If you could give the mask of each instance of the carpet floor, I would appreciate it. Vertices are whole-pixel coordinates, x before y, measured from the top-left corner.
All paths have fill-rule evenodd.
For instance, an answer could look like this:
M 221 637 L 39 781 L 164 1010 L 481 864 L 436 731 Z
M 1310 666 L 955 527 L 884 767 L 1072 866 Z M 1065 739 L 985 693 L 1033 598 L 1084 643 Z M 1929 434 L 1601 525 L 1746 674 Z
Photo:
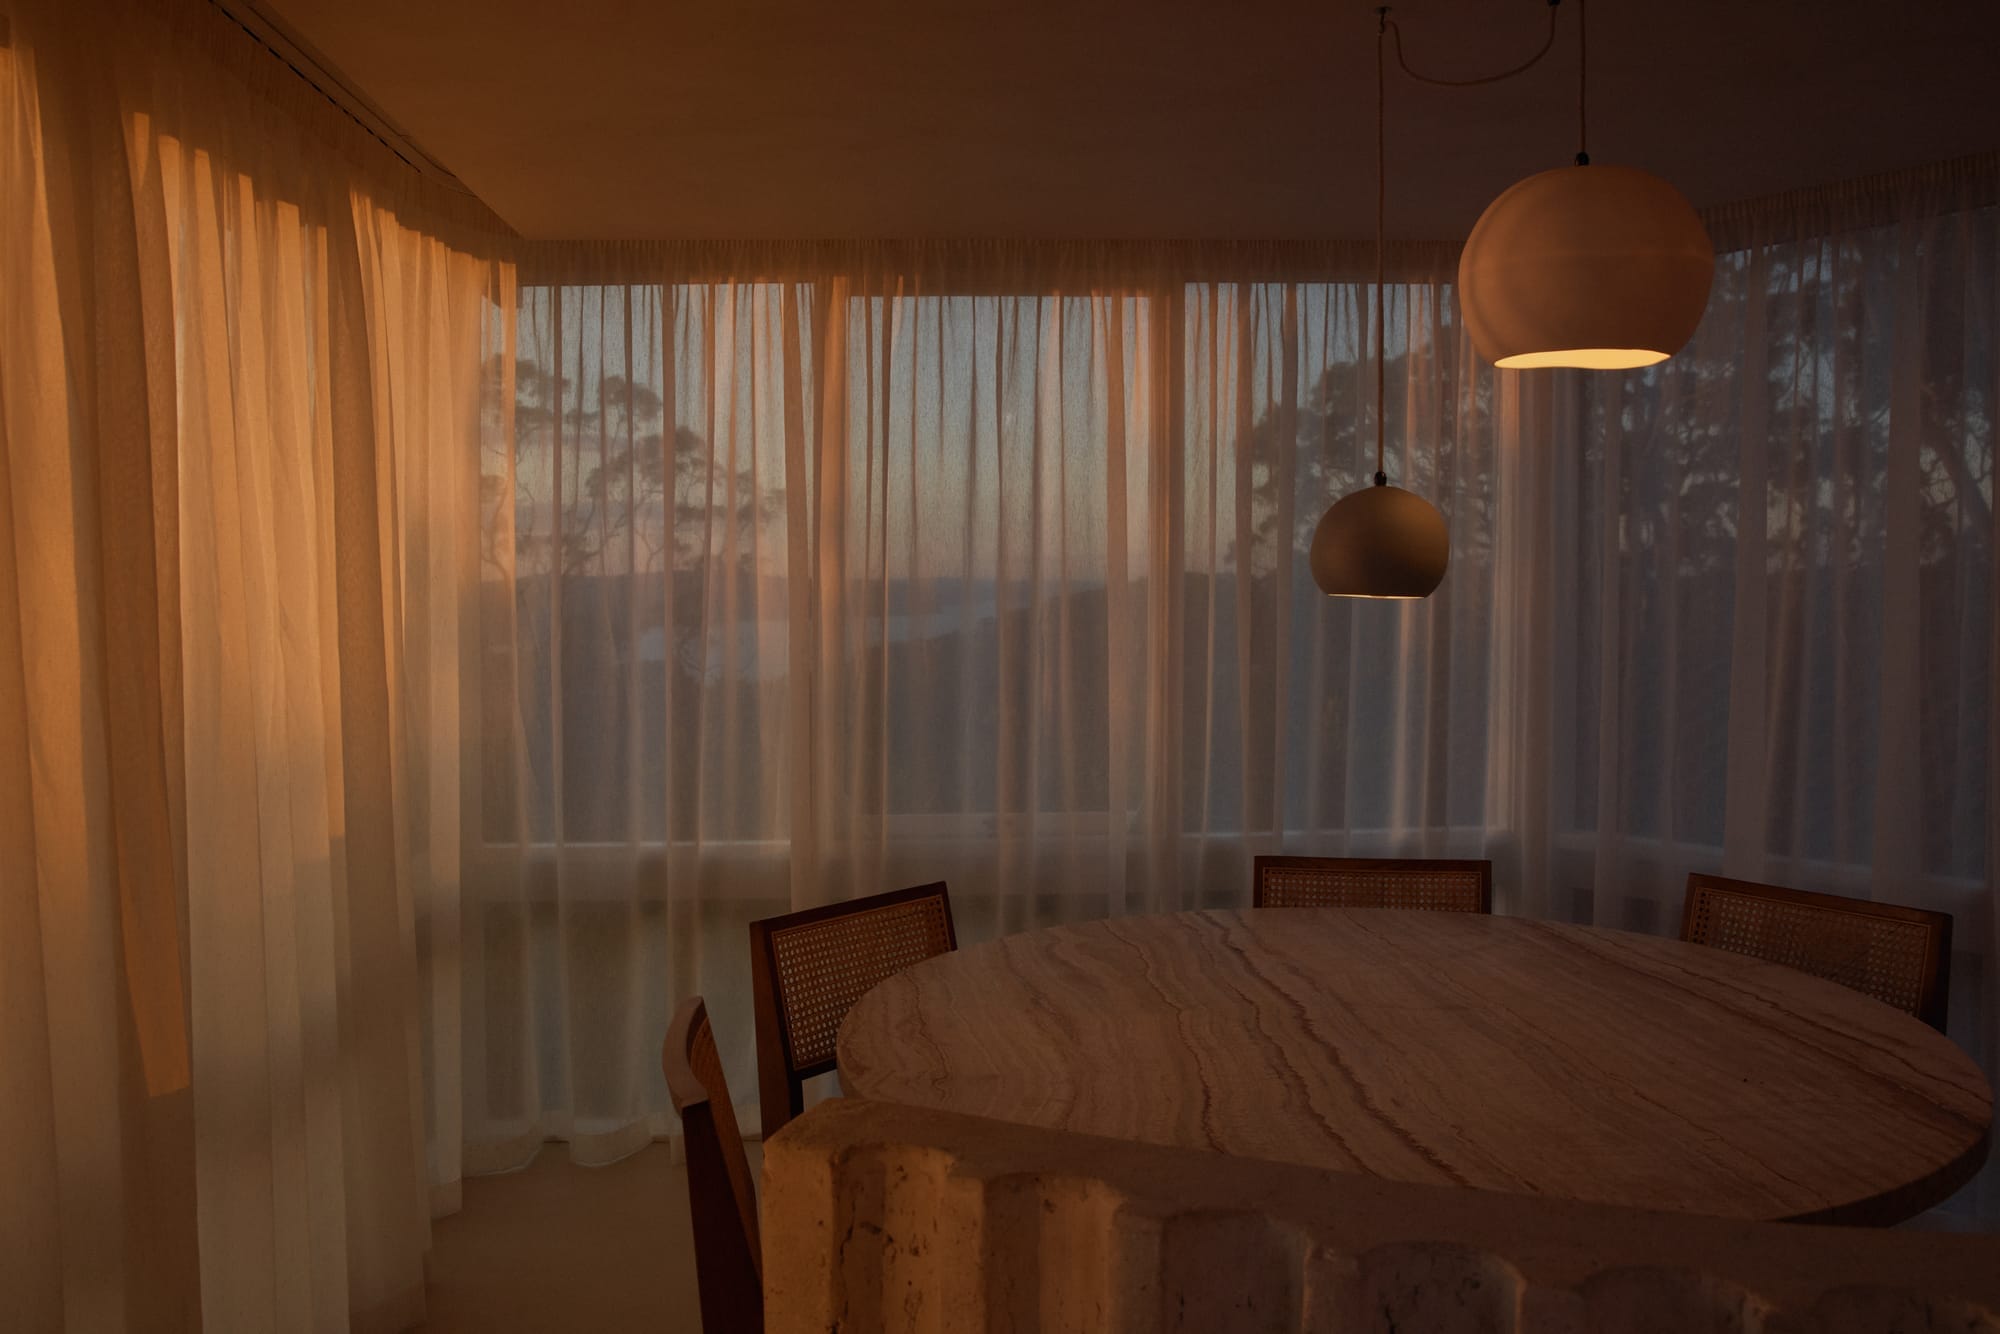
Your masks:
M 466 1179 L 461 1211 L 434 1223 L 428 1294 L 429 1320 L 418 1329 L 427 1334 L 693 1334 L 700 1326 L 685 1169 L 662 1142 L 606 1167 L 576 1167 L 560 1145 L 547 1145 L 528 1168 L 506 1175 Z M 752 1170 L 759 1166 L 760 1145 L 751 1143 Z

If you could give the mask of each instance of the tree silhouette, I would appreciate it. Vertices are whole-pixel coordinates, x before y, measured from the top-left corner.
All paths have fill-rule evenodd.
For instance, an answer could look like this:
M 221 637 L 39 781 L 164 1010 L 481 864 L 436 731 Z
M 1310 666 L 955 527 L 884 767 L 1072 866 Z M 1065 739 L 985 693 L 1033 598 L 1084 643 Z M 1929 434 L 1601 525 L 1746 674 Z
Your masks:
M 1256 419 L 1247 448 L 1251 457 L 1253 562 L 1257 575 L 1269 574 L 1276 561 L 1301 558 L 1324 511 L 1343 496 L 1373 482 L 1375 420 L 1372 379 L 1354 360 L 1342 359 L 1327 364 L 1296 406 L 1290 440 L 1283 439 L 1279 412 L 1271 407 Z M 1469 414 L 1463 422 L 1447 417 L 1438 440 L 1420 441 L 1407 451 L 1397 441 L 1403 430 L 1394 396 L 1407 377 L 1408 355 L 1391 355 L 1383 369 L 1390 389 L 1389 468 L 1391 482 L 1425 495 L 1449 514 L 1453 564 L 1486 565 L 1492 549 L 1491 510 L 1494 452 L 1491 446 L 1492 377 L 1479 375 Z M 1278 491 L 1289 467 L 1292 493 L 1292 532 L 1277 532 L 1281 510 Z M 1468 369 L 1446 367 L 1448 380 Z M 1403 474 L 1399 456 L 1408 460 L 1409 475 Z
M 550 550 L 560 548 L 556 566 L 565 577 L 689 568 L 714 554 L 719 530 L 744 533 L 750 525 L 776 517 L 783 505 L 779 491 L 757 492 L 752 471 L 715 456 L 702 435 L 676 423 L 668 448 L 661 395 L 649 387 L 613 373 L 583 387 L 527 358 L 513 363 L 515 393 L 509 405 L 502 389 L 508 368 L 497 353 L 484 366 L 489 438 L 513 440 L 512 479 L 490 467 L 481 475 L 485 562 L 498 575 L 506 570 L 500 544 L 508 531 L 499 507 L 513 502 L 513 556 L 518 569 L 546 569 Z M 748 563 L 750 542 L 738 540 L 737 560 Z

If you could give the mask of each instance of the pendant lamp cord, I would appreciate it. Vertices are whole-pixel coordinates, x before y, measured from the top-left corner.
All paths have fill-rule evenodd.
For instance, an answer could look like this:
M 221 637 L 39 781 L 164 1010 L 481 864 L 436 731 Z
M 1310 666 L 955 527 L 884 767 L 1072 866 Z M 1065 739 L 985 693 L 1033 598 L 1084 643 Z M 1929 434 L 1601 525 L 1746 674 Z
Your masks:
M 1384 26 L 1394 43 L 1396 58 L 1401 72 L 1416 81 L 1435 86 L 1457 88 L 1480 86 L 1505 80 L 1525 72 L 1540 62 L 1554 46 L 1557 29 L 1557 10 L 1562 0 L 1548 0 L 1548 27 L 1543 44 L 1534 54 L 1511 68 L 1493 74 L 1461 79 L 1448 79 L 1423 74 L 1411 67 L 1404 53 L 1400 26 L 1386 18 L 1387 8 L 1378 9 L 1378 47 Z M 1588 165 L 1590 160 L 1587 150 L 1587 0 L 1577 0 L 1579 35 L 1579 55 L 1577 101 L 1579 129 L 1579 149 L 1575 156 L 1576 166 Z M 1381 63 L 1378 51 L 1378 72 Z
M 1587 145 L 1587 0 L 1578 0 L 1579 49 L 1578 86 L 1579 149 L 1575 157 L 1576 166 L 1587 166 L 1590 162 Z
M 1386 141 L 1385 80 L 1387 43 L 1393 39 L 1398 66 L 1405 75 L 1423 84 L 1459 88 L 1495 83 L 1519 75 L 1539 63 L 1554 46 L 1560 0 L 1547 0 L 1548 27 L 1542 47 L 1524 61 L 1499 73 L 1463 79 L 1446 79 L 1422 74 L 1412 68 L 1405 57 L 1400 27 L 1388 17 L 1391 10 L 1385 5 L 1377 8 L 1377 166 L 1375 306 L 1377 467 L 1375 485 L 1386 485 L 1386 411 L 1385 272 Z M 1590 160 L 1587 150 L 1587 0 L 1577 0 L 1579 43 L 1577 99 L 1579 148 L 1574 158 L 1577 166 L 1587 166 Z
M 1548 30 L 1543 44 L 1534 54 L 1522 62 L 1504 71 L 1494 74 L 1462 79 L 1448 79 L 1425 75 L 1413 69 L 1405 59 L 1400 28 L 1392 20 L 1386 23 L 1394 42 L 1398 65 L 1405 75 L 1419 82 L 1436 86 L 1460 88 L 1478 86 L 1501 81 L 1523 73 L 1541 61 L 1553 47 L 1557 28 L 1557 9 L 1561 0 L 1548 0 Z M 1378 14 L 1387 14 L 1385 9 Z
M 1386 130 L 1385 94 L 1385 36 L 1392 26 L 1388 20 L 1389 7 L 1383 6 L 1378 9 L 1377 76 L 1377 174 L 1375 306 L 1377 467 L 1374 481 L 1377 486 L 1386 485 L 1385 456 L 1386 425 L 1385 420 L 1385 378 L 1386 374 L 1385 319 L 1386 292 L 1385 280 Z

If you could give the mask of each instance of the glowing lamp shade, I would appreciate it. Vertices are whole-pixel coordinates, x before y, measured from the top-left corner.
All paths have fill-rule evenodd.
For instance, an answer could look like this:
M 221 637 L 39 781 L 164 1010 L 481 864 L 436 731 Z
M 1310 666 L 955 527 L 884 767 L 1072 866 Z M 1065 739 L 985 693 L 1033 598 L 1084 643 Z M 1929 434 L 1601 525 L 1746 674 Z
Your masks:
M 1449 538 L 1445 519 L 1435 507 L 1420 496 L 1395 486 L 1378 483 L 1342 498 L 1326 511 L 1315 529 L 1309 553 L 1310 568 L 1317 586 L 1327 595 L 1372 598 L 1419 599 L 1427 596 L 1441 583 L 1449 560 Z
M 1474 345 L 1482 356 L 1502 368 L 1565 367 L 1618 370 L 1666 361 L 1687 343 L 1705 310 L 1713 273 L 1714 250 L 1700 219 L 1685 198 L 1667 182 L 1636 167 L 1589 165 L 1551 169 L 1518 182 L 1493 201 L 1476 223 L 1461 253 L 1458 280 L 1459 305 Z

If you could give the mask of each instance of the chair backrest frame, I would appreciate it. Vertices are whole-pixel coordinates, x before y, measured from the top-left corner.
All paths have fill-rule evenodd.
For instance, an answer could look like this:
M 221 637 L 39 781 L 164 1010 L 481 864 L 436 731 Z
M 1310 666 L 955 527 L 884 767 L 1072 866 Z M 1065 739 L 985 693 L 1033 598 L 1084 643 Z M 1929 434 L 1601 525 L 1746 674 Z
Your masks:
M 682 1123 L 702 1325 L 709 1334 L 761 1334 L 763 1326 L 761 1238 L 751 1173 L 702 997 L 686 999 L 676 1011 L 663 1048 L 662 1064 L 671 1096 Z M 712 1083 L 697 1072 L 704 1065 L 713 1067 Z
M 1267 882 L 1270 871 L 1297 870 L 1334 870 L 1394 875 L 1402 872 L 1413 878 L 1445 872 L 1477 871 L 1479 881 L 1477 913 L 1490 915 L 1492 911 L 1492 862 L 1488 859 L 1433 859 L 1355 858 L 1261 855 L 1253 859 L 1253 907 L 1282 906 L 1267 903 Z
M 1829 913 L 1923 927 L 1925 933 L 1923 958 L 1915 989 L 1918 998 L 1915 1008 L 1906 1011 L 1941 1032 L 1946 1031 L 1949 996 L 1949 974 L 1953 920 L 1950 914 L 1902 905 L 1805 890 L 1696 872 L 1689 875 L 1684 899 L 1681 932 L 1682 940 L 1728 950 L 1711 939 L 1713 912 L 1704 910 L 1704 900 L 1715 894 L 1762 900 Z M 1898 1008 L 1902 1006 L 1842 978 L 1808 969 L 1800 969 L 1872 996 Z M 1732 950 L 1753 957 L 1764 957 L 1747 951 Z
M 758 1060 L 762 1132 L 767 1137 L 803 1111 L 804 1081 L 837 1068 L 835 1056 L 800 1062 L 794 1049 L 783 968 L 779 953 L 780 941 L 790 932 L 935 899 L 942 914 L 944 952 L 956 949 L 955 929 L 946 882 L 941 881 L 779 915 L 752 922 L 749 927 Z

